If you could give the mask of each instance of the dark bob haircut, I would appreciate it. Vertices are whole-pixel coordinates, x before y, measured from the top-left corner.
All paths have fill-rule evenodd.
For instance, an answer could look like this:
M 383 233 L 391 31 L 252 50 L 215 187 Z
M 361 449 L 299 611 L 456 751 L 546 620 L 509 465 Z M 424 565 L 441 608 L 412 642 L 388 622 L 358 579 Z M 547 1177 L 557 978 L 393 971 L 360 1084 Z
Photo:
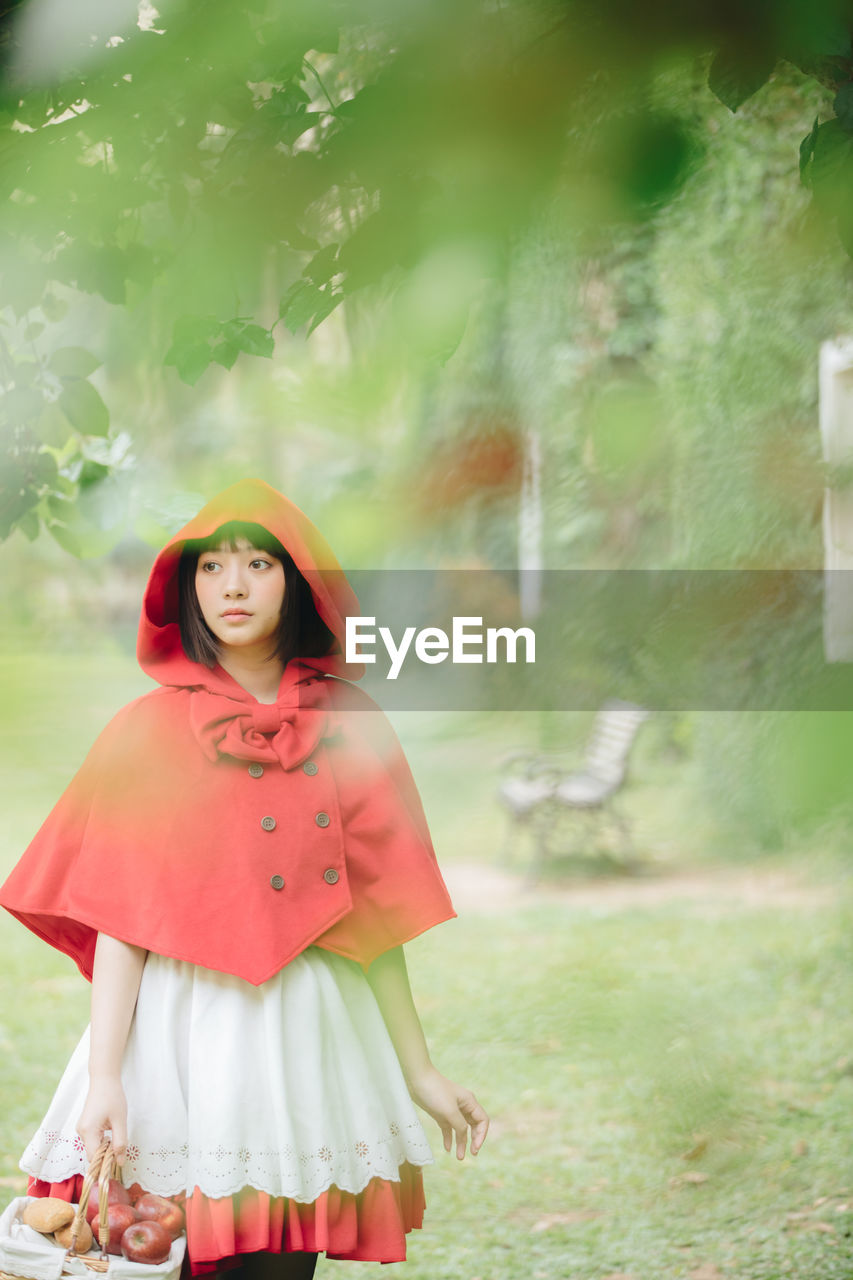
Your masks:
M 206 538 L 189 540 L 184 545 L 178 567 L 179 621 L 182 644 L 187 657 L 210 668 L 218 661 L 219 642 L 205 622 L 198 600 L 195 584 L 198 557 L 202 552 L 215 549 L 225 543 L 235 550 L 238 538 L 246 539 L 252 547 L 279 560 L 284 568 L 285 590 L 280 619 L 276 655 L 285 667 L 291 658 L 324 656 L 330 652 L 335 642 L 335 637 L 318 614 L 310 587 L 281 543 L 264 526 L 249 522 L 232 521 L 222 525 Z

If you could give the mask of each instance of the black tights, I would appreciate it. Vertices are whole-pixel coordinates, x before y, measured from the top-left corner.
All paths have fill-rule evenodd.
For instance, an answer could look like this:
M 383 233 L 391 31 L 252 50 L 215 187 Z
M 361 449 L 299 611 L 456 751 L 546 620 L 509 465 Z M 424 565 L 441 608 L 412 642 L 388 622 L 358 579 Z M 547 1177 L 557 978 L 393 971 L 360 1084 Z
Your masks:
M 312 1252 L 303 1252 L 299 1251 L 276 1253 L 263 1251 L 242 1255 L 242 1263 L 229 1270 L 216 1273 L 214 1280 L 309 1280 L 313 1277 L 318 1255 Z

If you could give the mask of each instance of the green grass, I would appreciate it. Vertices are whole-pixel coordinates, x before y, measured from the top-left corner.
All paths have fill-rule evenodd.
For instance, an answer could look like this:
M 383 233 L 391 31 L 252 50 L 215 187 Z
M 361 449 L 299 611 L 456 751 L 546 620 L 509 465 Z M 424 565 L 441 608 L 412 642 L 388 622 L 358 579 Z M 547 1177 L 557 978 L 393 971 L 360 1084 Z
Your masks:
M 428 1177 L 431 1214 L 426 1238 L 413 1246 L 412 1277 L 563 1277 L 592 1280 L 620 1271 L 643 1280 L 683 1277 L 712 1262 L 723 1276 L 757 1280 L 787 1276 L 824 1280 L 850 1276 L 853 1177 L 849 1153 L 853 1066 L 850 1044 L 850 905 L 826 911 L 748 911 L 709 920 L 675 907 L 589 917 L 562 907 L 456 921 L 410 947 L 414 984 L 426 994 L 422 1013 L 437 1064 L 473 1086 L 494 1116 L 494 1132 L 471 1168 L 442 1159 Z
M 665 903 L 581 909 L 559 895 L 494 911 L 467 913 L 409 944 L 411 978 L 436 1065 L 474 1090 L 492 1115 L 493 1129 L 480 1156 L 460 1163 L 443 1152 L 437 1129 L 425 1119 L 437 1163 L 426 1171 L 428 1209 L 423 1232 L 412 1233 L 405 1274 L 411 1280 L 596 1280 L 620 1274 L 638 1280 L 848 1280 L 853 1273 L 850 1117 L 853 1106 L 852 900 L 842 855 L 806 859 L 815 849 L 788 849 L 785 862 L 834 887 L 829 906 L 808 895 L 792 906 Z M 0 1095 L 0 1183 L 10 1196 L 23 1181 L 16 1163 L 88 1018 L 88 987 L 71 964 L 6 917 L 0 920 Z M 55 718 L 67 724 L 66 750 L 82 752 L 113 709 L 144 688 L 125 659 L 88 660 L 35 680 L 33 667 L 20 660 L 6 705 L 3 861 L 9 867 L 71 771 L 48 728 Z M 488 862 L 503 828 L 491 809 L 495 754 L 520 733 L 520 725 L 478 723 L 444 738 L 427 722 L 411 753 L 431 818 L 432 798 L 440 796 L 437 826 L 457 857 Z M 696 864 L 702 843 L 688 823 L 693 801 L 688 787 L 659 764 L 633 792 L 634 817 L 658 840 L 666 861 L 675 864 L 681 826 L 687 863 Z M 384 1276 L 379 1264 L 349 1264 L 355 1275 Z M 338 1264 L 321 1262 L 318 1274 L 334 1276 Z

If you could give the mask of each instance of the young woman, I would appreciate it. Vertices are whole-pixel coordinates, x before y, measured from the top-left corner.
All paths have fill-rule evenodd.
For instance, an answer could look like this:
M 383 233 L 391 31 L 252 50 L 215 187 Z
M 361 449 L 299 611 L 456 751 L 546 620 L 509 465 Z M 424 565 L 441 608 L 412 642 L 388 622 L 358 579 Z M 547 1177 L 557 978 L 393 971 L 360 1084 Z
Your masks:
M 359 606 L 327 543 L 300 510 L 261 480 L 246 480 L 219 494 L 158 554 L 144 595 L 138 661 L 159 685 L 114 716 L 0 892 L 0 903 L 47 941 L 72 956 L 92 984 L 91 1021 L 20 1164 L 30 1175 L 30 1194 L 77 1198 L 86 1164 L 108 1132 L 128 1183 L 176 1199 L 186 1210 L 188 1273 L 242 1270 L 253 1277 L 308 1277 L 321 1251 L 334 1258 L 393 1261 L 405 1259 L 405 1234 L 423 1221 L 422 1167 L 433 1159 L 412 1100 L 437 1121 L 447 1150 L 478 1153 L 489 1119 L 471 1092 L 440 1075 L 431 1061 L 410 992 L 401 944 L 455 913 L 438 869 L 418 793 L 391 725 L 355 683 L 364 669 L 344 660 L 344 618 Z

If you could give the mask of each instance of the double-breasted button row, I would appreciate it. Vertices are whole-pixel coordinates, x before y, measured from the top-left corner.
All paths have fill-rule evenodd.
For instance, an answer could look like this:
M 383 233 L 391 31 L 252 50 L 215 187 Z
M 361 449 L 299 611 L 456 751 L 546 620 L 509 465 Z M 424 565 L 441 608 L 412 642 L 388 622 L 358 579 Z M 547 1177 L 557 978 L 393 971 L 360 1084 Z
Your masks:
M 339 880 L 339 872 L 334 868 L 329 868 L 324 871 L 323 877 L 326 883 L 330 885 L 336 884 Z M 284 877 L 279 874 L 274 874 L 270 879 L 270 884 L 273 889 L 278 891 L 284 888 L 285 884 Z
M 324 881 L 331 886 L 338 883 L 340 877 L 338 871 L 334 868 L 327 868 L 323 874 Z M 315 814 L 315 822 L 318 827 L 325 828 L 330 825 L 331 819 L 328 813 L 324 811 L 320 811 Z M 271 815 L 266 815 L 260 819 L 260 826 L 266 831 L 273 831 L 276 827 L 276 818 Z M 312 760 L 308 760 L 303 763 L 303 772 L 309 776 L 315 776 L 319 770 L 318 764 Z M 248 767 L 249 775 L 253 778 L 259 778 L 263 776 L 265 770 L 261 764 L 253 762 Z M 285 885 L 284 877 L 279 874 L 273 874 L 270 879 L 270 885 L 274 890 L 279 891 L 283 889 Z
M 314 760 L 308 760 L 303 763 L 302 768 L 304 773 L 309 776 L 315 776 L 319 771 L 319 766 Z M 248 772 L 251 777 L 255 779 L 262 777 L 264 774 L 264 767 L 260 763 L 252 762 L 248 767 Z
M 324 828 L 329 826 L 331 820 L 328 814 L 324 811 L 320 811 L 315 816 L 315 822 L 319 827 Z M 275 829 L 276 825 L 276 819 L 271 815 L 266 815 L 261 820 L 261 825 L 264 830 L 271 831 Z

